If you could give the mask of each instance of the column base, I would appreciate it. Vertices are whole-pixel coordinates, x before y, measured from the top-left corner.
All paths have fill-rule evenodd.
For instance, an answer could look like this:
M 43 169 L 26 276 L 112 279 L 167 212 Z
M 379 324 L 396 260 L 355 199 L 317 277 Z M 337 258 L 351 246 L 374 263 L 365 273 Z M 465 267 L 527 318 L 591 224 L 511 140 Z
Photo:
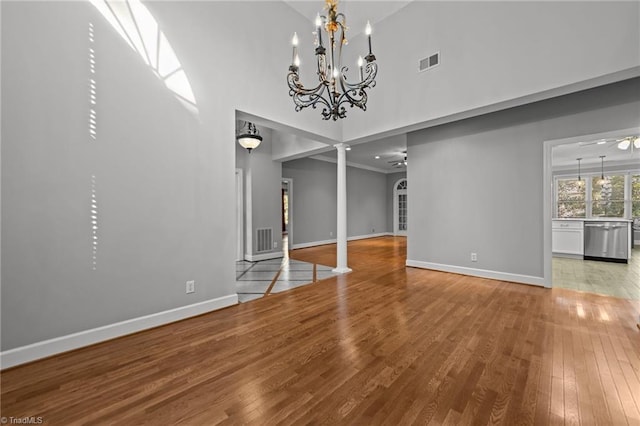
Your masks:
M 332 268 L 332 272 L 340 274 L 344 274 L 347 273 L 352 272 L 352 269 L 347 267 L 337 267 L 333 269 Z

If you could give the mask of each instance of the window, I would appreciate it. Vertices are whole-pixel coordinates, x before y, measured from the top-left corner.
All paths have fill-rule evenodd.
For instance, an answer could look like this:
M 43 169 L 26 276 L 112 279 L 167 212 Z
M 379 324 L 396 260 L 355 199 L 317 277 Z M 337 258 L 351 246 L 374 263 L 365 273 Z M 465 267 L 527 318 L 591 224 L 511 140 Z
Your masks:
M 592 204 L 591 215 L 594 217 L 624 217 L 625 185 L 625 175 L 614 175 L 605 177 L 604 181 L 599 177 L 592 177 L 592 192 L 591 190 Z
M 555 218 L 587 218 L 596 217 L 629 218 L 640 217 L 640 175 L 637 170 L 631 171 L 622 171 L 617 174 L 606 175 L 602 181 L 600 174 L 590 174 L 579 181 L 575 176 L 559 177 L 554 178 L 555 190 Z
M 398 231 L 407 231 L 407 193 L 398 193 Z
M 585 180 L 570 179 L 557 179 L 557 217 L 561 218 L 580 217 L 586 217 L 586 201 Z
M 640 174 L 632 175 L 631 181 L 632 193 L 631 197 L 632 207 L 632 212 L 631 217 L 640 217 Z
M 154 73 L 186 108 L 192 112 L 197 113 L 196 101 L 186 74 L 170 44 L 155 19 L 140 0 L 89 0 L 93 4 L 130 47 L 139 54 L 143 61 L 152 69 Z
M 408 210 L 407 199 L 408 195 L 407 190 L 407 179 L 402 179 L 395 183 L 394 188 L 394 235 L 406 235 L 408 228 Z

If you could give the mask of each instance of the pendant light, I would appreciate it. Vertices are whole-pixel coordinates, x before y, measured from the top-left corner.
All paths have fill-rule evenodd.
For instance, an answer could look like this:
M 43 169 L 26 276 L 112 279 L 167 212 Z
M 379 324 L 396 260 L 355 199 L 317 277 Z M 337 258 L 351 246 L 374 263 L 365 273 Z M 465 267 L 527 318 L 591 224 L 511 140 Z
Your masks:
M 258 147 L 263 139 L 255 125 L 251 122 L 245 121 L 242 126 L 238 131 L 236 137 L 238 143 L 250 153 L 254 149 Z
M 603 166 L 605 155 L 602 155 L 600 156 L 601 160 L 601 177 L 599 181 L 598 180 L 598 184 L 603 185 L 606 181 L 605 177 L 604 176 L 604 171 Z
M 578 162 L 578 183 L 577 181 L 578 186 L 582 187 L 584 185 L 584 181 L 581 178 L 581 162 L 582 158 L 578 158 L 576 159 Z

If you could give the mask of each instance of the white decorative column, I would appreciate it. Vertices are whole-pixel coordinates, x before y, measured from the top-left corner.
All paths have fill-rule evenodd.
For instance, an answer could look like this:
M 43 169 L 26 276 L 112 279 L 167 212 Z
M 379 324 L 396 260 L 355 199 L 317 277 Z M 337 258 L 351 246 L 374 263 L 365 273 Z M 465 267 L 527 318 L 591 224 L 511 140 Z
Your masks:
M 340 274 L 351 272 L 351 270 L 347 265 L 347 198 L 346 175 L 346 149 L 348 145 L 344 143 L 340 143 L 333 146 L 337 149 L 337 240 L 337 263 L 336 268 L 332 271 Z

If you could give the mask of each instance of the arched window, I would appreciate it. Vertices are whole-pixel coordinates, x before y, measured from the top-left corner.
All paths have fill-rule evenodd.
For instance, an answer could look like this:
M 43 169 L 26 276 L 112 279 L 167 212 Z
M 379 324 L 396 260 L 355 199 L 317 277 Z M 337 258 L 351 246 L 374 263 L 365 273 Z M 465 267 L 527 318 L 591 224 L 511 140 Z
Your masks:
M 154 73 L 184 106 L 192 112 L 197 113 L 196 101 L 186 74 L 166 37 L 159 27 L 157 22 L 146 7 L 138 0 L 90 0 L 91 2 L 132 49 L 138 53 L 146 64 L 151 67 Z
M 406 235 L 408 227 L 407 192 L 407 178 L 397 181 L 394 187 L 394 235 Z

